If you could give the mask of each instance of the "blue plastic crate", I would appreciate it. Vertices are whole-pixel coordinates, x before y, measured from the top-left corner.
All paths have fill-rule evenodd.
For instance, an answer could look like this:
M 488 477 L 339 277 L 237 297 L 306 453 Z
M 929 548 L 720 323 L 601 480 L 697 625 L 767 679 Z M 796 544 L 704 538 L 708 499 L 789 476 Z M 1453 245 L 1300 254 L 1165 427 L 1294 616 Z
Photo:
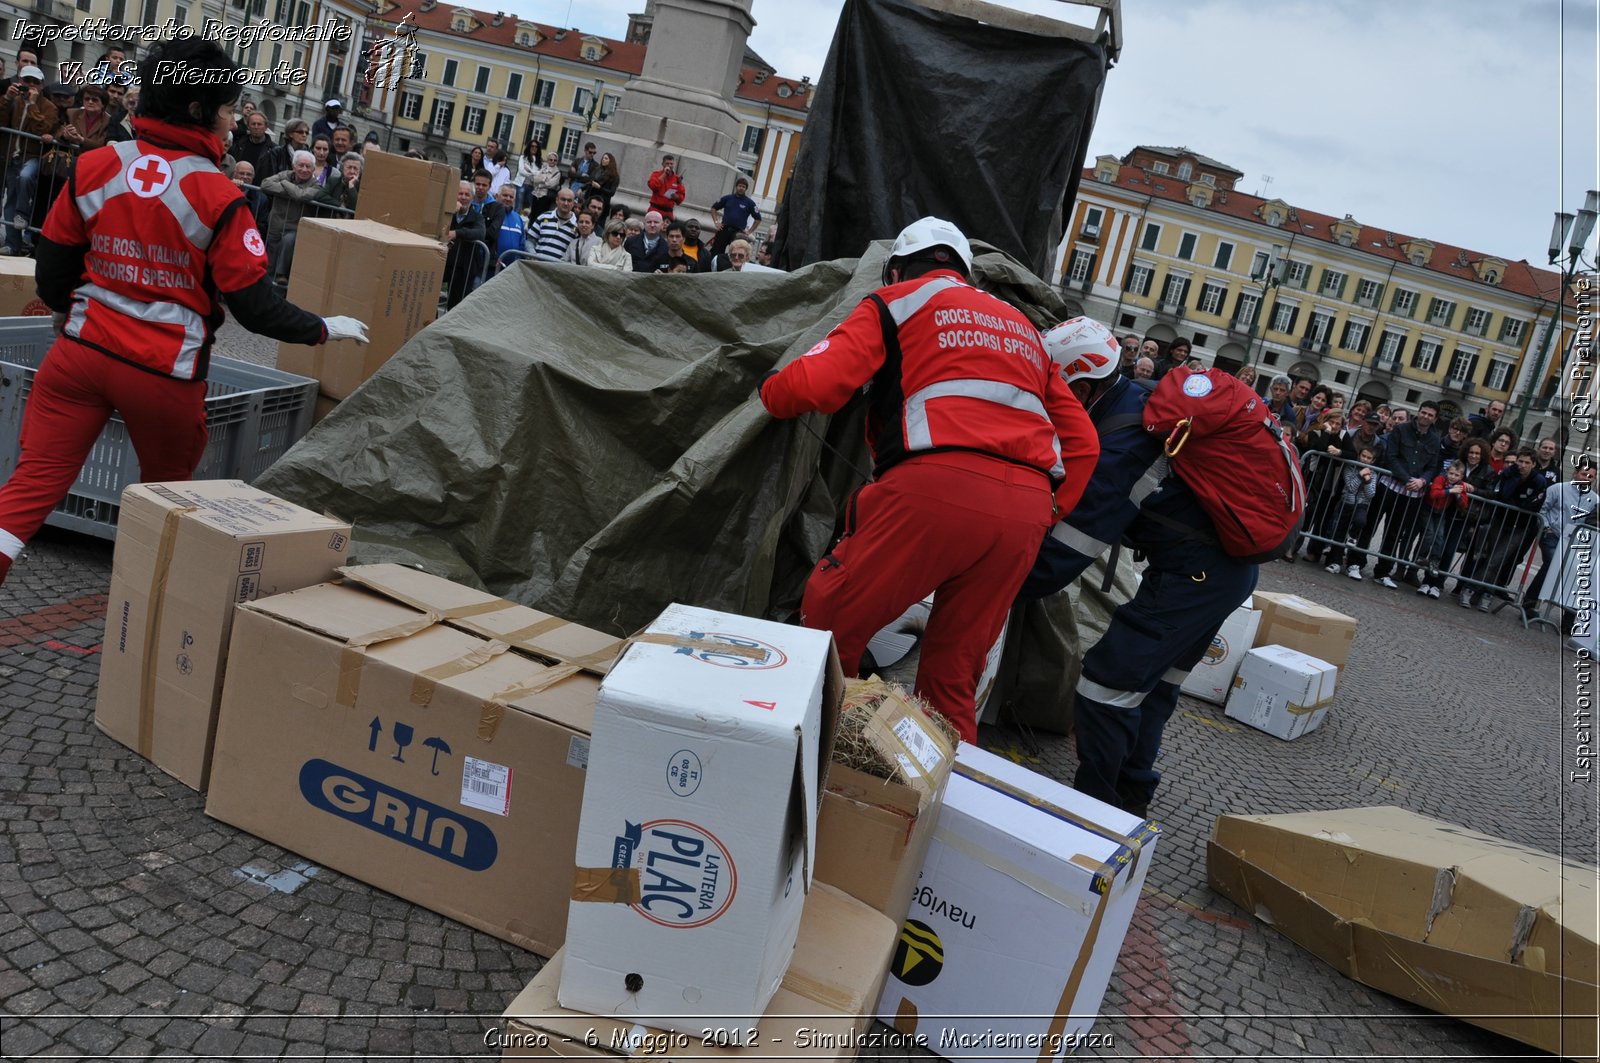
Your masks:
M 210 439 L 193 478 L 254 480 L 311 427 L 318 385 L 314 379 L 227 358 L 213 357 L 208 375 L 206 409 Z M 138 461 L 121 418 L 114 415 L 96 442 L 67 499 L 46 519 L 49 524 L 109 539 L 115 537 L 121 493 L 128 484 L 138 482 Z M 9 477 L 18 463 L 23 414 L 35 374 L 54 338 L 50 317 L 0 318 L 0 482 Z

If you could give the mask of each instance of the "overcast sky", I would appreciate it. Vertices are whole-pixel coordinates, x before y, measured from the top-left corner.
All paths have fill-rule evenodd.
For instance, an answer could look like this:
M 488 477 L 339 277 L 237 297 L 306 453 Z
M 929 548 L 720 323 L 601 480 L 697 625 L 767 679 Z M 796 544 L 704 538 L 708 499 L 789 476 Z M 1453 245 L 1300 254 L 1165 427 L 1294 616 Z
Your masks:
M 1544 265 L 1553 211 L 1581 207 L 1586 189 L 1600 187 L 1596 0 L 1275 0 L 1123 0 L 1124 47 L 1120 63 L 1109 73 L 1089 154 L 1124 154 L 1137 144 L 1184 145 L 1245 172 L 1240 190 L 1276 195 L 1297 206 L 1505 257 Z M 786 76 L 821 75 L 842 0 L 754 0 L 752 47 Z M 630 10 L 643 10 L 644 0 L 501 0 L 513 13 L 620 38 Z M 1087 23 L 1094 11 L 1049 0 L 1009 0 L 1008 6 Z

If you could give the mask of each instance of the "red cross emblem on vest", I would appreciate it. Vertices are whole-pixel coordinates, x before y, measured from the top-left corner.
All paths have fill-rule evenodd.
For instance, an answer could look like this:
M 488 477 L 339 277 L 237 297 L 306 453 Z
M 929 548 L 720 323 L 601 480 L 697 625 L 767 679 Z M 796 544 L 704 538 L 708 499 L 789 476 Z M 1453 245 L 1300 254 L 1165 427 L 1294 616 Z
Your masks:
M 130 189 L 140 198 L 150 198 L 158 196 L 168 187 L 172 179 L 172 171 L 168 162 L 159 156 L 153 155 L 144 155 L 135 160 L 125 172 Z

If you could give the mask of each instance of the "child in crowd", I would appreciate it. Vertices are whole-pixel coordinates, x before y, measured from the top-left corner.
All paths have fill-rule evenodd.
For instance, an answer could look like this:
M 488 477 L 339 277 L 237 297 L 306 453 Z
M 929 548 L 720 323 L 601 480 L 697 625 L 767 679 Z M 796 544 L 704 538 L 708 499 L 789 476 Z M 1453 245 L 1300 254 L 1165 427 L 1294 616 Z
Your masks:
M 1433 479 L 1427 495 L 1428 504 L 1432 510 L 1415 552 L 1415 558 L 1425 570 L 1417 594 L 1436 598 L 1441 597 L 1444 580 L 1467 527 L 1467 513 L 1472 491 L 1465 482 L 1467 470 L 1464 461 L 1454 460 L 1449 463 L 1444 472 Z
M 1330 547 L 1328 554 L 1330 563 L 1325 570 L 1336 574 L 1343 568 L 1350 579 L 1361 581 L 1366 556 L 1356 545 L 1362 538 L 1377 485 L 1375 472 L 1376 454 L 1372 446 L 1363 446 L 1358 452 L 1359 464 L 1349 464 L 1344 467 L 1341 495 L 1330 539 L 1347 542 L 1347 547 Z

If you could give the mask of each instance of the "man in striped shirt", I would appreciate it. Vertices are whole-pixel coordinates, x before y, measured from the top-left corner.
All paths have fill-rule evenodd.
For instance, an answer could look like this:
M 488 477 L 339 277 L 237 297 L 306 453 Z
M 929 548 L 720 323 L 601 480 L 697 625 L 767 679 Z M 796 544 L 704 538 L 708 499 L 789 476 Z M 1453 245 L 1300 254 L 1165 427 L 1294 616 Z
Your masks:
M 563 188 L 557 194 L 555 207 L 539 216 L 528 233 L 527 243 L 536 258 L 541 261 L 558 262 L 564 258 L 570 245 L 577 235 L 575 215 L 576 195 L 571 189 Z

